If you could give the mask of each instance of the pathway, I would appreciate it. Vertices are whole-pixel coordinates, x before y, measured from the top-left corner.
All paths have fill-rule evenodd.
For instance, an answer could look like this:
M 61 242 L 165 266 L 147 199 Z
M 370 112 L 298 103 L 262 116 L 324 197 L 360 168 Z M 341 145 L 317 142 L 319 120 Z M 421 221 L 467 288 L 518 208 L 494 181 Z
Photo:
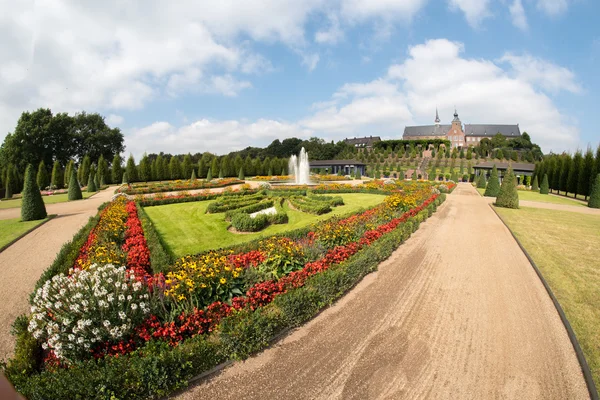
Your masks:
M 340 301 L 304 326 L 294 331 L 271 348 L 244 362 L 239 362 L 179 395 L 179 399 L 217 398 L 222 399 L 365 399 L 421 399 L 588 399 L 587 389 L 573 349 L 555 308 L 533 269 L 507 229 L 470 184 L 460 184 L 441 209 L 385 262 Z
M 519 200 L 520 207 L 528 207 L 533 208 L 548 209 L 552 210 L 573 212 L 585 214 L 596 215 L 600 215 L 600 209 L 585 207 L 563 204 L 559 204 L 533 201 Z M 495 202 L 496 198 L 492 197 L 483 197 L 486 202 L 491 204 Z
M 35 230 L 9 247 L 0 254 L 0 316 L 0 359 L 11 356 L 14 346 L 14 339 L 10 333 L 10 326 L 18 315 L 28 312 L 29 308 L 29 296 L 41 274 L 53 261 L 64 243 L 72 239 L 73 235 L 87 222 L 89 218 L 97 213 L 98 206 L 106 201 L 110 200 L 114 192 L 114 186 L 100 192 L 89 199 L 73 202 L 50 204 L 46 205 L 48 214 L 58 214 L 58 216 Z M 20 208 L 0 210 L 0 219 L 20 217 Z M 13 212 L 17 212 L 17 216 L 11 216 Z

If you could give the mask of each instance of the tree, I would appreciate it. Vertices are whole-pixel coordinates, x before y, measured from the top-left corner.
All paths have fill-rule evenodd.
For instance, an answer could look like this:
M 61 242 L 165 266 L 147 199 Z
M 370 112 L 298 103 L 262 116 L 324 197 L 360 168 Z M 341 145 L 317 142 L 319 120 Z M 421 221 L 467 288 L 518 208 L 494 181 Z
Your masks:
M 544 174 L 541 186 L 540 187 L 540 194 L 547 194 L 549 193 L 549 189 L 548 176 L 547 174 Z
M 151 180 L 151 166 L 147 153 L 144 153 L 140 162 L 138 170 L 138 177 L 140 181 L 147 182 Z
M 78 158 L 88 154 L 94 160 L 98 160 L 101 154 L 107 159 L 114 157 L 114 155 L 122 153 L 125 149 L 123 143 L 125 138 L 119 128 L 110 128 L 105 122 L 104 117 L 96 113 L 89 114 L 85 112 L 81 112 L 76 114 L 72 119 L 71 138 L 75 147 L 74 153 Z
M 128 159 L 125 170 L 127 174 L 128 180 L 127 178 L 128 183 L 136 182 L 138 181 L 137 170 L 134 158 L 132 154 L 131 153 Z
M 512 167 L 509 166 L 508 170 L 503 179 L 501 187 L 495 203 L 496 206 L 515 209 L 519 208 L 519 199 L 516 182 L 516 177 L 513 172 Z
M 582 167 L 578 180 L 578 192 L 583 195 L 584 195 L 586 200 L 591 191 L 591 174 L 593 173 L 594 165 L 594 158 L 593 153 L 590 147 L 588 147 L 584 157 L 581 165 Z
M 596 178 L 596 175 L 600 173 L 600 143 L 597 148 L 594 162 L 590 178 L 590 193 Z
M 46 169 L 44 161 L 43 160 L 39 163 L 36 180 L 38 190 L 41 190 L 49 186 L 49 180 L 48 173 Z
M 210 182 L 212 179 L 212 168 L 210 168 L 207 173 L 207 175 L 206 180 Z
M 578 191 L 578 187 L 579 177 L 581 170 L 581 165 L 583 161 L 583 157 L 582 156 L 581 151 L 578 150 L 575 154 L 572 160 L 568 178 L 567 183 L 568 188 L 568 192 L 573 193 L 573 197 L 576 197 Z
M 492 138 L 491 141 L 491 148 L 493 149 L 506 147 L 507 143 L 507 140 L 505 136 L 500 133 L 496 133 Z
M 538 192 L 539 190 L 538 178 L 539 177 L 535 176 L 532 185 L 532 191 Z
M 109 178 L 108 173 L 108 164 L 104 156 L 102 155 L 101 154 L 98 160 L 96 177 L 97 176 L 100 183 L 101 181 L 101 184 L 106 183 L 106 182 Z
M 562 157 L 560 174 L 559 179 L 559 186 L 558 191 L 564 191 L 566 196 L 568 188 L 568 183 L 567 185 L 569 173 L 572 161 L 571 162 L 571 157 L 568 153 L 563 153 Z
M 70 201 L 82 199 L 82 194 L 80 186 L 77 177 L 77 173 L 74 167 L 71 170 L 71 175 L 69 183 L 68 192 L 68 200 Z
M 83 184 L 88 181 L 90 170 L 91 164 L 91 160 L 88 154 L 83 159 L 82 163 L 79 170 L 80 174 L 80 176 L 78 176 L 80 184 Z
M 495 158 L 501 160 L 505 157 L 504 156 L 502 149 L 498 149 L 495 153 Z
M 588 207 L 595 208 L 600 208 L 600 174 L 597 174 L 591 190 L 590 197 L 588 203 Z
M 487 184 L 486 189 L 484 193 L 484 196 L 489 197 L 497 197 L 500 191 L 500 187 L 499 183 L 498 172 L 495 164 L 494 163 L 490 177 Z
M 465 157 L 465 153 L 463 148 L 461 146 L 460 154 L 459 152 L 459 157 L 460 159 L 464 159 Z
M 13 168 L 12 164 L 9 164 L 6 174 L 5 183 L 5 199 L 11 199 L 13 195 L 13 185 L 15 185 L 11 182 L 12 180 L 12 168 Z
M 212 176 L 214 176 L 218 173 L 219 169 L 219 165 L 217 157 L 215 157 L 217 156 L 213 157 L 211 164 L 211 169 L 210 169 Z
M 361 174 L 361 172 L 359 168 L 357 168 L 355 174 L 354 178 L 358 180 L 362 179 Z
M 240 167 L 238 175 L 238 179 L 241 180 L 245 180 L 244 170 L 243 167 Z
M 204 158 L 201 158 L 198 163 L 198 172 L 197 176 L 200 178 L 204 178 L 206 175 L 206 167 L 205 163 Z
M 127 185 L 131 183 L 130 179 L 129 179 L 127 171 L 125 171 L 122 176 L 122 185 L 128 184 Z
M 486 181 L 485 174 L 482 170 L 477 181 L 477 188 L 486 188 Z
M 190 180 L 191 182 L 195 182 L 197 179 L 196 173 L 194 168 L 193 170 L 192 168 L 192 172 Z
M 27 167 L 25 174 L 25 179 L 24 188 L 22 194 L 21 219 L 23 222 L 28 221 L 38 220 L 46 218 L 47 214 L 46 210 L 39 188 L 37 184 L 33 165 L 29 164 Z
M 111 167 L 111 179 L 112 183 L 117 184 L 122 181 L 123 170 L 121 165 L 122 161 L 120 156 L 118 155 L 120 154 L 115 154 L 113 158 L 113 159 Z
M 89 176 L 87 184 L 87 192 L 89 193 L 93 193 L 97 191 L 97 190 L 95 182 L 95 174 L 91 173 Z
M 191 156 L 188 152 L 188 154 L 184 156 L 183 162 L 181 166 L 182 170 L 183 176 L 187 178 L 187 177 L 191 176 L 191 173 L 193 169 Z
M 473 149 L 470 145 L 469 147 L 466 154 L 466 158 L 467 160 L 471 160 L 473 156 Z
M 435 179 L 436 169 L 434 165 L 433 164 L 430 170 L 428 176 L 429 174 L 429 179 L 430 181 L 434 181 Z
M 55 189 L 62 188 L 64 179 L 62 175 L 64 173 L 63 172 L 59 161 L 55 161 L 53 167 L 51 177 L 51 187 Z

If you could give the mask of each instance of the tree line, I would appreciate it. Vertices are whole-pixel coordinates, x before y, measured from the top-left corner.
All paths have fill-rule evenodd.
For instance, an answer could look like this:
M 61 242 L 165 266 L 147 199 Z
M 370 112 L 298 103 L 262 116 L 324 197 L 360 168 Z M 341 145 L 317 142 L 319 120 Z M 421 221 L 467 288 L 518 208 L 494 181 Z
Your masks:
M 594 153 L 591 147 L 588 147 L 584 154 L 581 150 L 577 150 L 574 155 L 565 152 L 561 154 L 550 154 L 545 156 L 542 161 L 536 163 L 534 174 L 534 180 L 536 176 L 539 182 L 547 180 L 549 190 L 557 193 L 564 192 L 566 196 L 570 193 L 575 197 L 578 195 L 584 196 L 585 200 L 590 195 L 594 181 L 600 172 L 600 144 Z

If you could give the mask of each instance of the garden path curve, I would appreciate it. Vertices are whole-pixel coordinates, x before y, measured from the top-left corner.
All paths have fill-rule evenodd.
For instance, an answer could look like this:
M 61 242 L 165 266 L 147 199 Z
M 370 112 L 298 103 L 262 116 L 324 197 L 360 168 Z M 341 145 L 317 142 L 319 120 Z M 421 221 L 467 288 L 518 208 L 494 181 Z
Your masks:
M 43 271 L 48 268 L 65 242 L 71 240 L 73 236 L 82 226 L 86 224 L 89 218 L 97 213 L 98 206 L 112 198 L 115 187 L 110 187 L 85 200 L 45 205 L 48 213 L 59 215 L 33 231 L 0 253 L 0 316 L 0 359 L 11 356 L 14 348 L 14 339 L 10 333 L 10 326 L 18 315 L 28 312 L 29 306 L 28 299 Z M 20 218 L 20 208 L 0 210 L 0 219 Z
M 533 201 L 519 200 L 519 206 L 524 207 L 546 209 L 561 211 L 575 212 L 578 213 L 594 215 L 600 215 L 600 209 L 579 206 L 573 205 L 550 203 Z M 496 198 L 494 197 L 482 197 L 490 204 L 495 202 Z
M 537 275 L 508 230 L 470 184 L 460 184 L 454 192 L 433 216 L 374 273 L 368 276 L 354 289 L 333 306 L 302 327 L 294 331 L 271 348 L 244 362 L 238 362 L 211 378 L 178 395 L 178 399 L 275 399 L 284 398 L 307 399 L 427 399 L 588 399 L 587 388 L 573 348 L 558 314 Z

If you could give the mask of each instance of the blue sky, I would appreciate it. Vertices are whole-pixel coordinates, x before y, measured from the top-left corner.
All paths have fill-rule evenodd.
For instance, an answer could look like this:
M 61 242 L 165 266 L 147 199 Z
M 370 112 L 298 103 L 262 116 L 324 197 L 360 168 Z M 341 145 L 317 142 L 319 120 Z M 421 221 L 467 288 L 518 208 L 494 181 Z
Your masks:
M 187 0 L 173 3 L 158 0 L 122 2 L 64 1 L 57 0 L 12 2 L 0 0 L 0 41 L 0 139 L 13 129 L 21 112 L 47 106 L 55 112 L 100 112 L 125 132 L 127 151 L 138 157 L 144 152 L 227 152 L 251 145 L 264 146 L 276 138 L 317 136 L 329 140 L 368 135 L 400 139 L 405 125 L 432 124 L 437 106 L 443 123 L 451 120 L 455 105 L 463 123 L 518 123 L 547 153 L 598 145 L 600 134 L 595 118 L 600 100 L 600 29 L 595 21 L 600 15 L 600 2 L 593 0 L 351 0 L 321 1 L 256 0 L 208 2 Z

